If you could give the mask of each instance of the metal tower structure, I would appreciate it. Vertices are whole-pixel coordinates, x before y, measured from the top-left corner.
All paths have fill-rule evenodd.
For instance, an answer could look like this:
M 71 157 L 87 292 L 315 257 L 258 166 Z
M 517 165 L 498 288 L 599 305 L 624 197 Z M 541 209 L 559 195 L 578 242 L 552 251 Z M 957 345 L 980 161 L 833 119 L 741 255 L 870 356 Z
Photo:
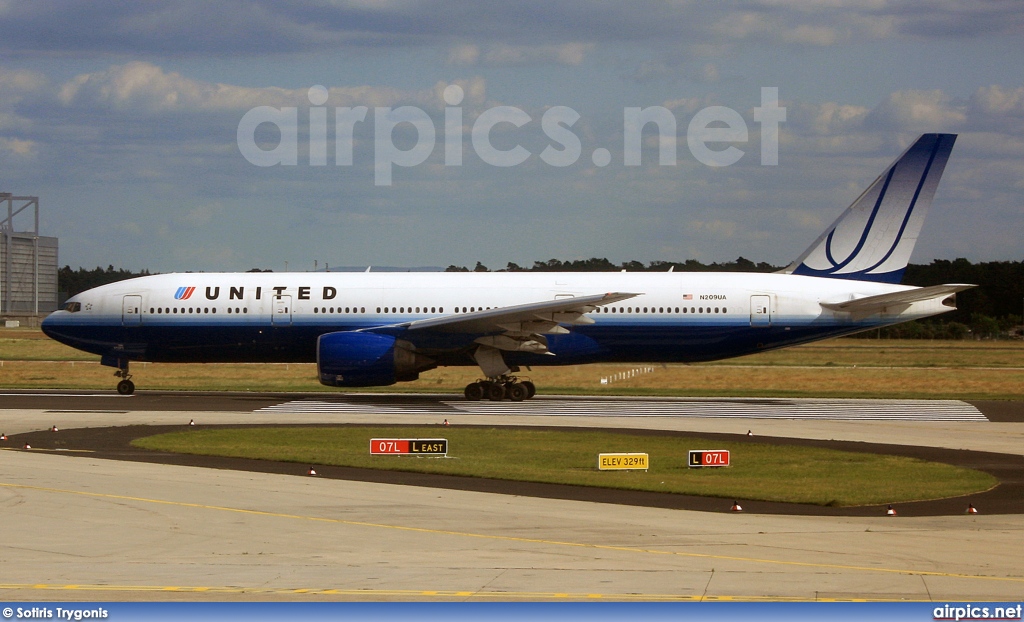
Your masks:
M 6 315 L 37 315 L 55 310 L 57 305 L 57 238 L 39 236 L 39 198 L 34 196 L 16 196 L 11 193 L 0 193 L 0 206 L 6 205 L 6 210 L 0 211 L 0 260 L 0 312 Z M 19 231 L 15 224 L 16 216 L 24 224 L 26 215 L 31 216 L 31 229 Z

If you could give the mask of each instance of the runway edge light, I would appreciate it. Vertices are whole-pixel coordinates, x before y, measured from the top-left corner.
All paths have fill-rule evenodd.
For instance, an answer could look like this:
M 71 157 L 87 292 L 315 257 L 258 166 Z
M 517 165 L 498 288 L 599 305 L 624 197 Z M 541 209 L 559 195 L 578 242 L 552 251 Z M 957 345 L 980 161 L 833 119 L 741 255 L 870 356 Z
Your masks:
M 893 516 L 893 517 L 897 516 L 897 512 L 896 511 L 891 504 L 887 506 L 886 516 Z

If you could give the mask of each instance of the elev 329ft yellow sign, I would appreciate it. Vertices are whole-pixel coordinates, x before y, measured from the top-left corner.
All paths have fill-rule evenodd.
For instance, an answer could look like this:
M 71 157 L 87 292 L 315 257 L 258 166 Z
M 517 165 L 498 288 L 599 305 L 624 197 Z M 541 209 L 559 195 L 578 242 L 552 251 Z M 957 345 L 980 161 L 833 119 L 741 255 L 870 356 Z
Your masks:
M 598 457 L 598 470 L 648 470 L 649 466 L 649 455 L 646 453 L 601 453 Z

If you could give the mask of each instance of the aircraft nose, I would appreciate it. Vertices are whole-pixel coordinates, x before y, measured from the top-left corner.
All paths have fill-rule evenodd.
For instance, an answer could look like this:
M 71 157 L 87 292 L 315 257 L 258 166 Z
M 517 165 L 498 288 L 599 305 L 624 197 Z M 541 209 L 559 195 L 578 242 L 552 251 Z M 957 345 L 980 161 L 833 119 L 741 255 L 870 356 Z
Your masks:
M 54 312 L 49 315 L 43 319 L 40 326 L 43 332 L 48 335 L 47 330 L 54 326 L 54 316 L 59 312 Z
M 48 337 L 55 338 L 54 330 L 63 325 L 63 319 L 66 314 L 66 312 L 62 310 L 58 310 L 45 317 L 40 325 L 42 332 L 48 336 Z

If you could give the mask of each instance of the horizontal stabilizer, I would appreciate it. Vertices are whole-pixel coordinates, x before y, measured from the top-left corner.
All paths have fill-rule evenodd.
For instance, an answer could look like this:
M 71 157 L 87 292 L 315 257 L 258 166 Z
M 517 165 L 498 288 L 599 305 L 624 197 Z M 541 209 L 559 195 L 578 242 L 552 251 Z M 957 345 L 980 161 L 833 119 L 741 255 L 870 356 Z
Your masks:
M 949 295 L 975 287 L 977 285 L 963 284 L 946 284 L 919 288 L 835 302 L 821 302 L 820 305 L 824 308 L 839 312 L 847 312 L 859 317 L 866 317 L 873 314 L 884 312 L 888 309 L 901 306 L 907 306 L 913 303 L 930 300 L 943 299 Z

